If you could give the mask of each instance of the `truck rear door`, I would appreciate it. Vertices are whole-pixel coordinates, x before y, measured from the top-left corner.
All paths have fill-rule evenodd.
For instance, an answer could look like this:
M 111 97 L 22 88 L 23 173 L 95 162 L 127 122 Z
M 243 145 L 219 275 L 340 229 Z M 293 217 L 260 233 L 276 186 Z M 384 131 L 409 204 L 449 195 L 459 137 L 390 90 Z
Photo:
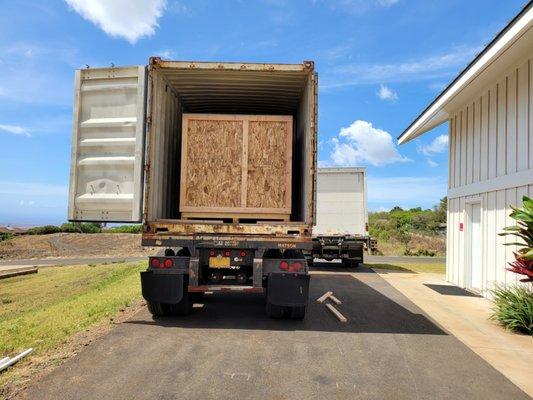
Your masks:
M 143 65 L 136 67 L 85 69 L 76 71 L 75 80 L 74 107 L 68 218 L 73 221 L 141 222 L 142 213 L 145 118 L 146 69 Z

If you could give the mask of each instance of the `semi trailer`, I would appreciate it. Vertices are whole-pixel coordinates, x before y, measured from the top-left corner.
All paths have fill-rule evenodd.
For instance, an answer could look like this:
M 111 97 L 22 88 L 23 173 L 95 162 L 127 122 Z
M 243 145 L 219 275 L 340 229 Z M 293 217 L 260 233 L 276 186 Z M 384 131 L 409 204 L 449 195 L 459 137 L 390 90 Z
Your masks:
M 364 261 L 364 251 L 366 250 L 370 253 L 375 245 L 368 233 L 368 223 L 366 173 L 366 168 L 319 168 L 317 172 L 317 206 L 316 225 L 313 230 L 313 251 L 308 256 L 308 263 L 312 263 L 314 258 L 323 259 L 330 261 L 337 259 L 342 261 L 343 265 L 351 267 L 356 267 Z
M 275 64 L 165 61 L 153 56 L 146 65 L 130 67 L 90 68 L 77 70 L 75 74 L 74 108 L 68 219 L 74 221 L 142 223 L 142 245 L 162 248 L 159 255 L 148 258 L 148 268 L 140 274 L 142 294 L 152 315 L 187 315 L 195 299 L 205 292 L 264 293 L 266 313 L 271 317 L 305 318 L 310 278 L 304 253 L 312 250 L 312 229 L 315 219 L 317 97 L 317 74 L 311 61 L 295 64 Z

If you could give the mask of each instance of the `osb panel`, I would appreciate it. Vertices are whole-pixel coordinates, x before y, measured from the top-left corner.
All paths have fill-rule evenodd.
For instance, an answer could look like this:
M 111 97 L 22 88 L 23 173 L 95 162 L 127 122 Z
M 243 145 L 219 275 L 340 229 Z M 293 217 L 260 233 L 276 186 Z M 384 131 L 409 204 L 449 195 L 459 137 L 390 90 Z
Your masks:
M 241 207 L 241 174 L 243 122 L 226 120 L 205 120 L 191 119 L 187 121 L 185 165 L 186 169 L 184 201 L 180 206 L 206 207 Z
M 268 208 L 277 208 L 290 207 L 290 182 L 292 149 L 291 142 L 292 130 L 288 121 L 250 121 L 248 135 L 248 169 L 247 192 L 247 207 Z

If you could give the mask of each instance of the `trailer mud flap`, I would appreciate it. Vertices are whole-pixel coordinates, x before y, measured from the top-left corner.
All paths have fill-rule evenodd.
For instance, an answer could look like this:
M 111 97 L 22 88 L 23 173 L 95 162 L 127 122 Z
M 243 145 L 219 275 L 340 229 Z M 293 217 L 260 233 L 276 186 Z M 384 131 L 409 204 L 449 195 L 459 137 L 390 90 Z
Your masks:
M 295 307 L 306 306 L 308 301 L 309 284 L 310 280 L 310 275 L 301 275 L 283 274 L 275 273 L 268 276 L 267 297 L 267 301 L 274 305 Z
M 156 302 L 168 304 L 177 304 L 182 300 L 185 283 L 185 274 L 156 274 L 151 271 L 145 271 L 141 273 L 141 280 L 142 294 L 144 299 L 151 302 Z

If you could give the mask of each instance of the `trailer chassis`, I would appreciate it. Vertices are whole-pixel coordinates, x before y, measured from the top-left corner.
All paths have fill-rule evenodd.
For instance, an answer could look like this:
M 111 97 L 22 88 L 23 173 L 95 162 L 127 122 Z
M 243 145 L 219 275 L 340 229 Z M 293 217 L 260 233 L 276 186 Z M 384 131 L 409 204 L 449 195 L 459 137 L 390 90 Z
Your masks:
M 304 254 L 312 249 L 312 241 L 276 240 L 245 240 L 218 237 L 189 239 L 168 237 L 156 239 L 143 238 L 143 246 L 159 246 L 164 248 L 163 254 L 149 257 L 147 270 L 141 273 L 141 281 L 142 293 L 152 314 L 157 316 L 178 315 L 186 315 L 190 313 L 194 302 L 206 292 L 219 292 L 264 293 L 266 301 L 266 314 L 273 318 L 287 317 L 294 319 L 301 319 L 305 317 L 308 300 L 310 277 L 307 263 Z

